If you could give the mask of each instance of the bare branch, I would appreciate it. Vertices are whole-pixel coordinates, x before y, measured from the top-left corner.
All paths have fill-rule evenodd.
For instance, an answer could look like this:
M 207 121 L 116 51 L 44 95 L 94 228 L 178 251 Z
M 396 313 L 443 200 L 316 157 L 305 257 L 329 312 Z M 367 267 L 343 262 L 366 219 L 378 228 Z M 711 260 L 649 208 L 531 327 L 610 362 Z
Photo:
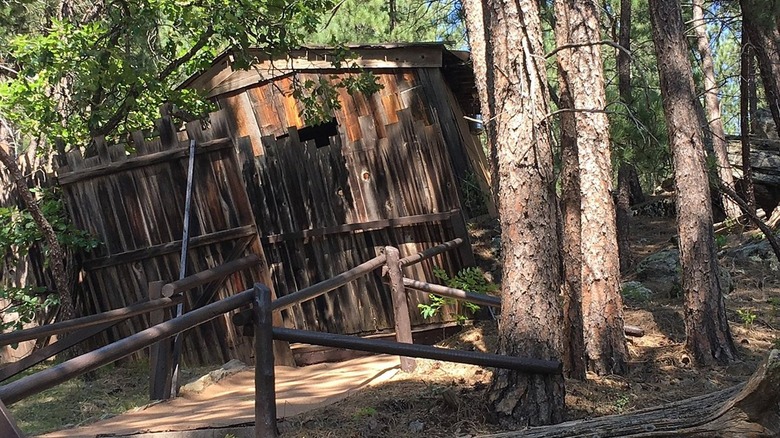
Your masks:
M 761 231 L 769 242 L 779 262 L 780 260 L 780 245 L 777 240 L 772 229 L 764 223 L 739 195 L 733 190 L 722 183 L 718 178 L 717 187 L 722 193 L 724 193 L 736 203 L 737 203 L 742 210 Z
M 549 59 L 560 51 L 571 48 L 584 47 L 596 45 L 606 45 L 617 49 L 625 53 L 631 58 L 633 53 L 619 44 L 611 40 L 600 40 L 602 41 L 597 41 L 582 43 L 576 43 L 566 44 L 558 47 L 544 56 Z
M 15 79 L 18 75 L 18 71 L 14 70 L 14 69 L 3 64 L 0 64 L 0 70 L 7 72 L 10 77 Z

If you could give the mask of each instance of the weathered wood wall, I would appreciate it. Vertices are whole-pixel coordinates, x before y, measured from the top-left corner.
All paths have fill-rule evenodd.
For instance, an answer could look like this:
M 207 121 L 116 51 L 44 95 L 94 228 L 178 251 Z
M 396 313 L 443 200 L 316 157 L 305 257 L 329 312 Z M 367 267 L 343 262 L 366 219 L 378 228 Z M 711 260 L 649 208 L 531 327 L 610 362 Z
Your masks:
M 107 146 L 97 138 L 98 155 L 85 160 L 77 149 L 68 155 L 68 166 L 59 169 L 59 179 L 70 215 L 76 226 L 93 234 L 104 243 L 84 262 L 82 312 L 89 314 L 117 308 L 148 299 L 147 284 L 158 279 L 168 282 L 178 279 L 186 187 L 189 138 L 197 140 L 190 231 L 191 240 L 187 269 L 189 275 L 251 253 L 263 256 L 233 145 L 225 129 L 224 114 L 212 114 L 210 129 L 202 130 L 199 122 L 187 126 L 187 132 L 178 133 L 169 119 L 161 119 L 157 125 L 158 137 L 147 140 L 140 131 L 133 134 L 132 154 L 127 154 L 128 144 Z M 218 363 L 235 357 L 249 362 L 252 349 L 250 340 L 239 335 L 226 314 L 184 336 L 183 360 L 190 363 Z M 205 286 L 187 294 L 186 309 L 209 302 L 211 292 L 219 299 L 249 288 L 256 281 L 269 282 L 267 266 L 258 266 L 248 271 L 231 276 L 220 286 Z M 149 322 L 146 315 L 115 326 L 96 345 L 116 340 L 148 327 Z
M 217 97 L 220 106 L 228 112 L 234 136 L 247 136 L 251 141 L 241 142 L 240 153 L 245 179 L 278 295 L 284 295 L 325 279 L 373 257 L 385 245 L 398 246 L 404 256 L 465 234 L 456 174 L 471 171 L 461 135 L 473 141 L 465 125 L 459 127 L 462 114 L 437 69 L 400 69 L 375 72 L 384 88 L 371 97 L 338 89 L 342 108 L 334 113 L 339 135 L 329 137 L 329 144 L 317 146 L 315 141 L 300 142 L 298 133 L 307 126 L 300 116 L 302 105 L 292 95 L 293 77 L 281 77 L 272 82 Z M 295 308 L 286 317 L 288 324 L 301 328 L 346 333 L 363 333 L 392 328 L 392 307 L 389 292 L 377 275 L 343 287 L 338 291 Z M 408 276 L 435 282 L 432 266 L 439 266 L 451 273 L 458 271 L 468 254 L 449 253 L 421 265 L 406 268 Z M 411 299 L 412 324 L 426 323 L 415 309 L 428 298 L 419 295 Z M 320 72 L 298 73 L 298 81 L 319 81 Z M 452 320 L 453 308 L 446 308 L 437 321 Z
M 75 150 L 58 173 L 68 210 L 76 226 L 92 233 L 104 243 L 84 261 L 82 312 L 97 313 L 147 299 L 147 284 L 156 280 L 171 281 L 178 278 L 189 138 L 197 141 L 188 275 L 254 252 L 262 257 L 266 264 L 232 277 L 220 287 L 206 286 L 188 295 L 186 306 L 192 308 L 245 289 L 257 280 L 272 284 L 278 295 L 285 295 L 331 277 L 373 257 L 387 245 L 398 246 L 404 256 L 466 234 L 458 193 L 458 172 L 465 172 L 469 162 L 461 136 L 469 136 L 452 93 L 446 88 L 437 69 L 405 69 L 379 76 L 385 90 L 371 97 L 341 92 L 342 109 L 335 114 L 339 132 L 325 143 L 299 140 L 300 104 L 290 97 L 291 78 L 225 95 L 219 102 L 224 111 L 210 115 L 210 128 L 203 130 L 199 123 L 188 124 L 186 132 L 178 132 L 169 119 L 158 120 L 156 138 L 146 139 L 140 131 L 132 135 L 132 145 L 108 145 L 96 138 L 97 156 L 85 158 Z M 364 333 L 390 329 L 393 324 L 391 297 L 378 272 L 287 312 L 284 324 L 294 327 L 344 333 Z M 235 358 L 250 360 L 251 347 L 224 316 L 184 336 L 184 360 L 191 363 L 213 363 Z M 473 259 L 468 247 L 407 268 L 406 276 L 434 282 L 433 265 L 453 273 Z M 118 325 L 93 344 L 100 344 L 119 339 L 149 326 L 144 316 Z M 438 321 L 452 320 L 453 307 L 444 309 Z M 411 309 L 428 298 L 420 295 L 410 298 Z M 416 324 L 428 323 L 415 312 L 411 321 Z M 317 73 L 304 73 L 301 79 L 317 79 Z
M 365 139 L 371 141 L 389 137 L 385 126 L 398 123 L 398 111 L 408 109 L 414 122 L 421 122 L 426 126 L 436 126 L 444 138 L 456 191 L 461 189 L 462 183 L 470 174 L 474 174 L 484 193 L 490 193 L 488 164 L 481 143 L 470 131 L 459 102 L 444 77 L 440 68 L 413 68 L 376 69 L 372 71 L 383 89 L 369 96 L 358 93 L 349 93 L 343 88 L 337 88 L 342 109 L 333 111 L 344 143 L 350 143 Z M 225 93 L 214 97 L 220 107 L 228 111 L 235 135 L 251 137 L 256 157 L 264 153 L 261 139 L 265 136 L 280 137 L 286 135 L 289 127 L 300 129 L 305 128 L 305 121 L 299 117 L 304 105 L 292 96 L 293 80 L 319 82 L 321 77 L 330 78 L 334 83 L 355 73 L 341 70 L 295 72 L 296 77 L 286 75 L 264 83 Z M 494 212 L 494 207 L 490 202 L 488 208 Z

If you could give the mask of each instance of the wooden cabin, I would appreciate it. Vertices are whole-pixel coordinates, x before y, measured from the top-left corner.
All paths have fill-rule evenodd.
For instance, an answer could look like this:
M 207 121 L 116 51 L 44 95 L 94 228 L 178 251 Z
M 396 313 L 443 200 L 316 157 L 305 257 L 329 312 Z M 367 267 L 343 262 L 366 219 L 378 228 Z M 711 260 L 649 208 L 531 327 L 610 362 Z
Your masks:
M 348 63 L 373 72 L 383 88 L 370 96 L 337 91 L 341 106 L 324 125 L 307 126 L 301 115 L 302 103 L 292 96 L 294 81 L 338 80 L 356 74 L 359 69 L 335 69 L 328 49 L 306 48 L 278 60 L 257 53 L 258 62 L 248 70 L 233 70 L 229 53 L 218 57 L 209 70 L 188 80 L 184 86 L 200 89 L 221 108 L 205 122 L 193 121 L 182 132 L 165 113 L 152 132 L 133 132 L 128 144 L 107 144 L 102 137 L 94 140 L 95 154 L 83 156 L 80 148 L 74 148 L 56 174 L 72 223 L 103 242 L 83 259 L 78 305 L 83 314 L 98 313 L 150 299 L 154 285 L 178 280 L 190 141 L 196 141 L 188 258 L 185 276 L 252 254 L 260 256 L 260 265 L 185 293 L 186 311 L 250 288 L 255 281 L 271 284 L 279 297 L 335 276 L 377 256 L 388 244 L 399 248 L 402 257 L 460 237 L 467 239 L 464 198 L 474 196 L 474 187 L 488 188 L 486 159 L 464 116 L 475 111 L 473 75 L 464 57 L 437 44 L 353 47 L 356 58 Z M 277 323 L 303 329 L 351 334 L 375 334 L 393 330 L 391 294 L 378 271 L 285 312 Z M 253 349 L 225 315 L 185 334 L 183 358 L 188 364 L 224 362 L 234 357 L 251 362 Z M 466 245 L 404 270 L 407 277 L 438 283 L 432 269 L 439 266 L 451 275 L 474 262 L 470 247 Z M 150 318 L 143 315 L 118 324 L 90 342 L 92 348 L 148 328 Z M 425 320 L 416 311 L 411 318 L 415 326 L 451 324 L 456 309 L 448 307 L 435 319 Z M 427 300 L 427 295 L 411 293 L 410 309 Z
M 353 57 L 336 68 L 332 49 L 320 47 L 301 48 L 284 57 L 271 57 L 259 51 L 253 54 L 257 61 L 248 69 L 233 69 L 231 54 L 222 54 L 205 73 L 191 77 L 181 86 L 199 90 L 226 112 L 232 136 L 248 138 L 239 142 L 239 160 L 277 295 L 281 296 L 328 278 L 375 256 L 386 244 L 400 247 L 403 256 L 457 237 L 466 237 L 464 196 L 473 197 L 473 192 L 489 193 L 487 161 L 478 137 L 470 131 L 466 116 L 479 113 L 474 78 L 467 53 L 449 51 L 440 43 L 350 46 Z M 377 276 L 350 284 L 339 291 L 295 309 L 286 316 L 287 324 L 300 328 L 343 333 L 369 333 L 392 328 L 391 299 Z M 294 96 L 295 83 L 326 80 L 333 83 L 359 73 L 359 68 L 373 72 L 382 90 L 370 95 L 348 93 L 344 88 L 336 88 L 341 108 L 333 111 L 331 122 L 308 126 L 302 115 L 304 104 Z M 408 276 L 437 283 L 431 269 L 435 264 L 453 273 L 474 261 L 469 247 L 430 263 L 408 268 Z M 410 302 L 412 308 L 427 298 L 421 295 Z M 416 315 L 412 324 L 423 325 L 429 322 Z M 446 313 L 439 321 L 451 319 Z

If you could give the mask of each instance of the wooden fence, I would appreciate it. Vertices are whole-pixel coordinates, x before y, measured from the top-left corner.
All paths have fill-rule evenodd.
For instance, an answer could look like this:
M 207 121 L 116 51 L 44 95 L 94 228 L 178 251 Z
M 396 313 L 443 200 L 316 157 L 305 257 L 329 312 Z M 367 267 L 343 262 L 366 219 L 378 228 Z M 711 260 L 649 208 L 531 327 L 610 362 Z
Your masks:
M 395 245 L 406 255 L 458 237 L 467 238 L 460 202 L 447 148 L 437 124 L 427 125 L 413 119 L 411 108 L 396 112 L 395 122 L 383 126 L 386 136 L 378 139 L 373 117 L 360 117 L 362 133 L 360 140 L 350 143 L 346 134 L 330 136 L 327 146 L 313 140 L 301 141 L 298 131 L 291 127 L 286 135 L 278 138 L 271 136 L 262 137 L 262 154 L 255 156 L 257 148 L 249 141 L 239 142 L 240 159 L 244 164 L 244 176 L 277 294 L 283 296 L 316 283 L 376 255 L 386 245 Z M 286 315 L 287 324 L 298 328 L 338 333 L 365 333 L 391 329 L 393 325 L 390 296 L 378 277 L 370 277 L 346 285 L 341 291 L 307 303 Z M 464 248 L 458 253 L 444 254 L 408 269 L 407 275 L 434 281 L 433 266 L 438 266 L 452 273 L 462 266 L 474 264 L 470 248 Z M 450 319 L 450 307 L 432 322 Z M 411 317 L 414 325 L 427 322 L 418 314 Z M 427 299 L 415 298 L 414 305 Z
M 382 254 L 324 281 L 276 300 L 267 286 L 255 284 L 253 288 L 220 300 L 85 354 L 0 387 L 0 430 L 10 437 L 22 437 L 15 420 L 5 409 L 5 404 L 11 404 L 145 348 L 150 347 L 175 335 L 251 304 L 251 311 L 242 324 L 252 327 L 254 342 L 254 356 L 258 358 L 255 368 L 255 418 L 254 437 L 277 437 L 274 365 L 274 339 L 289 342 L 300 342 L 379 353 L 402 355 L 402 369 L 409 370 L 415 365 L 408 357 L 417 357 L 517 370 L 541 374 L 560 374 L 563 367 L 561 361 L 507 356 L 470 351 L 462 351 L 412 344 L 411 327 L 408 322 L 408 300 L 404 293 L 401 268 L 420 263 L 462 246 L 465 242 L 461 239 L 456 239 L 400 260 L 398 248 L 386 247 Z M 281 328 L 273 325 L 274 312 L 300 305 L 334 291 L 343 285 L 375 272 L 380 268 L 393 284 L 396 314 L 393 319 L 403 323 L 396 323 L 398 342 L 361 338 L 336 334 Z M 128 309 L 117 309 L 112 312 L 59 325 L 48 330 L 59 333 L 88 324 L 102 324 L 120 315 L 130 313 Z M 204 279 L 196 275 L 184 280 L 163 286 L 161 289 L 185 294 Z M 460 299 L 470 296 L 489 305 L 498 305 L 499 299 L 492 297 L 480 297 L 461 290 L 447 295 Z M 0 336 L 0 342 L 36 336 L 42 329 Z M 231 267 L 227 266 L 204 273 L 203 277 L 210 278 L 219 277 L 221 272 L 248 266 L 235 264 Z M 152 367 L 150 380 L 154 382 L 154 374 L 161 371 L 161 367 Z M 159 302 L 152 307 L 161 307 L 171 303 Z
M 90 315 L 144 300 L 149 282 L 178 279 L 189 140 L 197 141 L 187 273 L 202 271 L 252 253 L 260 255 L 261 263 L 251 270 L 234 275 L 223 285 L 204 285 L 188 296 L 184 307 L 193 309 L 234 294 L 257 281 L 269 284 L 280 297 L 317 283 L 377 255 L 387 245 L 397 246 L 405 256 L 458 237 L 468 239 L 447 150 L 437 126 L 413 122 L 408 109 L 397 112 L 397 122 L 384 127 L 390 135 L 383 139 L 369 138 L 370 128 L 360 141 L 344 145 L 340 135 L 332 136 L 325 147 L 314 140 L 301 141 L 293 128 L 283 138 L 262 138 L 264 154 L 255 158 L 251 139 L 234 135 L 234 122 L 223 112 L 212 113 L 204 128 L 199 121 L 187 124 L 186 131 L 178 132 L 168 117 L 157 120 L 155 137 L 147 139 L 142 132 L 133 132 L 131 144 L 106 145 L 102 138 L 95 139 L 97 155 L 85 159 L 78 150 L 68 153 L 67 164 L 58 173 L 68 211 L 77 228 L 89 231 L 104 243 L 84 261 L 82 312 Z M 346 285 L 338 292 L 298 306 L 282 315 L 287 327 L 351 334 L 393 330 L 391 293 L 376 274 Z M 219 318 L 184 337 L 184 359 L 190 363 L 219 363 L 235 358 L 251 362 L 252 348 L 225 318 Z M 407 269 L 406 275 L 434 282 L 433 267 L 438 265 L 452 273 L 474 261 L 469 245 L 463 245 L 456 253 L 439 255 Z M 116 325 L 92 345 L 101 345 L 138 332 L 150 322 L 144 315 Z M 438 321 L 451 319 L 452 307 L 443 310 Z M 429 322 L 414 314 L 412 324 Z M 426 301 L 426 297 L 418 297 L 411 305 Z
M 147 299 L 147 285 L 154 280 L 169 282 L 179 277 L 179 266 L 187 175 L 187 163 L 189 138 L 197 141 L 187 272 L 200 272 L 251 253 L 260 255 L 261 263 L 243 272 L 232 275 L 226 282 L 199 288 L 197 292 L 188 296 L 185 306 L 192 309 L 217 299 L 233 295 L 257 281 L 270 282 L 249 201 L 240 177 L 241 171 L 221 114 L 213 114 L 208 129 L 202 129 L 200 122 L 188 124 L 186 132 L 178 132 L 169 118 L 160 119 L 156 126 L 158 137 L 147 140 L 141 132 L 134 132 L 131 145 L 119 144 L 108 146 L 100 139 L 96 139 L 97 156 L 84 159 L 78 149 L 67 155 L 68 166 L 59 169 L 59 181 L 68 211 L 75 225 L 95 235 L 103 244 L 84 261 L 83 301 L 81 310 L 86 314 L 98 313 Z M 253 354 L 249 343 L 237 333 L 227 317 L 199 326 L 196 333 L 184 337 L 183 358 L 191 363 L 216 363 L 238 358 L 248 362 Z M 131 319 L 110 329 L 97 344 L 105 344 L 138 332 L 150 324 L 147 316 Z

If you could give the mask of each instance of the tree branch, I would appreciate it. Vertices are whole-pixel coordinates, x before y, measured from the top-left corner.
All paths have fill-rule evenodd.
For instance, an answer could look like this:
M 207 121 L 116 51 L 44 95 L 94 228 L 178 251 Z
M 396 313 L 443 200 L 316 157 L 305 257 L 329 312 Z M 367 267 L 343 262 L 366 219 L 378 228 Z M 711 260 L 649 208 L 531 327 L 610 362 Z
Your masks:
M 11 155 L 12 145 L 4 138 L 0 138 L 0 161 L 8 170 L 26 209 L 30 214 L 44 238 L 49 248 L 49 261 L 60 302 L 60 315 L 62 320 L 72 319 L 75 313 L 71 297 L 64 266 L 65 253 L 59 242 L 51 224 L 44 216 L 39 204 L 35 199 L 28 186 L 24 176 L 18 166 L 16 159 Z
M 594 113 L 615 114 L 619 114 L 616 112 L 603 109 L 581 108 L 562 108 L 547 114 L 544 116 L 543 120 L 550 118 L 563 113 L 575 113 L 579 112 L 584 113 Z
M 723 193 L 724 193 L 736 203 L 737 203 L 742 210 L 763 233 L 770 244 L 779 262 L 780 260 L 780 247 L 772 229 L 768 227 L 736 192 L 722 183 L 722 181 L 718 180 L 718 189 Z
M 18 71 L 14 70 L 14 69 L 3 64 L 0 64 L 0 70 L 3 70 L 8 73 L 9 76 L 14 79 L 18 77 Z
M 566 44 L 556 48 L 552 51 L 545 55 L 545 58 L 549 58 L 553 56 L 559 52 L 566 49 L 573 48 L 590 46 L 597 45 L 605 45 L 610 46 L 619 50 L 625 53 L 631 58 L 633 53 L 619 44 L 611 40 L 602 40 L 593 42 L 577 43 Z
M 140 95 L 141 91 L 139 82 L 135 82 L 131 86 L 122 102 L 112 116 L 99 128 L 94 132 L 90 134 L 94 136 L 110 134 L 127 115 L 131 102 Z M 174 60 L 159 73 L 157 79 L 159 81 L 164 81 L 180 67 L 185 63 L 192 59 L 208 42 L 211 37 L 214 33 L 213 27 L 209 26 L 199 39 L 185 54 Z
M 158 76 L 158 80 L 162 81 L 166 79 L 180 67 L 195 56 L 208 42 L 214 32 L 213 26 L 209 25 L 206 30 L 195 44 L 184 54 L 170 63 Z

